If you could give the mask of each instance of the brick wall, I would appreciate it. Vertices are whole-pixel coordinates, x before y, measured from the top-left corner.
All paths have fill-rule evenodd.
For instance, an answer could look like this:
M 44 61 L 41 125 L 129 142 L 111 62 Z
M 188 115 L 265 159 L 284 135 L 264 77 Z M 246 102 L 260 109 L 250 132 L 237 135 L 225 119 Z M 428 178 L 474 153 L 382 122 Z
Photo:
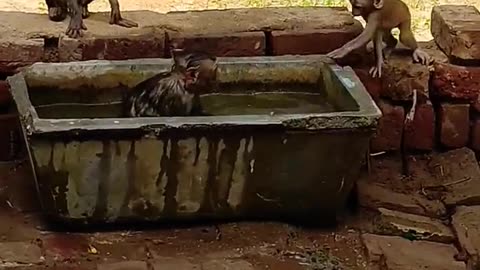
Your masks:
M 344 8 L 270 8 L 266 9 L 241 9 L 220 11 L 178 12 L 163 14 L 152 12 L 125 12 L 124 16 L 139 23 L 139 28 L 128 29 L 110 25 L 103 20 L 109 15 L 104 13 L 96 14 L 85 21 L 89 30 L 84 38 L 77 40 L 67 38 L 63 34 L 68 21 L 61 23 L 50 22 L 45 15 L 23 14 L 13 16 L 1 11 L 0 16 L 10 24 L 0 30 L 0 40 L 0 113 L 8 113 L 1 118 L 0 145 L 0 160 L 7 160 L 17 157 L 21 147 L 11 145 L 19 141 L 18 124 L 10 110 L 11 102 L 4 79 L 22 67 L 38 61 L 57 62 L 98 59 L 117 60 L 140 58 L 169 57 L 167 48 L 172 45 L 208 51 L 219 56 L 246 56 L 300 54 L 323 54 L 341 46 L 361 32 L 363 27 Z M 408 149 L 428 151 L 438 147 L 455 148 L 467 145 L 480 151 L 480 27 L 480 13 L 472 6 L 438 6 L 432 10 L 432 31 L 434 41 L 419 44 L 433 56 L 436 62 L 431 68 L 412 63 L 410 53 L 400 50 L 396 51 L 386 63 L 382 79 L 372 79 L 368 74 L 369 66 L 361 51 L 354 53 L 341 63 L 353 66 L 356 72 L 384 113 L 379 129 L 372 141 L 372 151 L 395 151 L 400 149 L 403 139 Z M 411 106 L 413 89 L 418 91 L 420 101 L 412 126 L 406 129 L 402 123 Z M 462 14 L 462 19 L 458 20 L 458 14 Z

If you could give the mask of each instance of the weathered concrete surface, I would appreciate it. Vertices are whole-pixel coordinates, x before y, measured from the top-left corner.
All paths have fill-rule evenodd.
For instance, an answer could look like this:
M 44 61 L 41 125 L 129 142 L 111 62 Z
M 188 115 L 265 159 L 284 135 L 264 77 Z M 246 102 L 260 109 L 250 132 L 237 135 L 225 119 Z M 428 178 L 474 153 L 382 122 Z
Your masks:
M 461 247 L 467 256 L 467 263 L 471 268 L 468 269 L 478 269 L 480 266 L 480 206 L 461 206 L 456 208 L 456 211 L 452 218 L 452 225 L 458 238 Z
M 376 233 L 391 235 L 402 236 L 411 240 L 426 240 L 445 243 L 454 243 L 455 237 L 451 229 L 442 222 L 442 221 L 428 217 L 410 214 L 398 211 L 391 210 L 383 208 L 379 208 L 380 215 L 377 221 L 376 228 Z
M 431 21 L 431 29 L 433 37 L 440 48 L 455 62 L 475 61 L 476 62 L 480 61 L 480 12 L 473 6 L 445 5 L 437 6 L 432 9 Z
M 367 250 L 367 254 L 370 262 L 375 265 L 379 265 L 382 270 L 415 270 L 419 269 L 452 270 L 466 270 L 465 263 L 457 261 L 453 257 L 458 253 L 453 245 L 450 245 L 425 241 L 411 241 L 398 237 L 386 236 L 382 236 L 370 234 L 363 234 L 362 239 Z
M 37 264 L 41 263 L 46 259 L 42 255 L 40 247 L 36 245 L 31 243 L 21 242 L 0 242 L 0 261 L 4 263 L 10 263 L 33 264 Z
M 386 187 L 376 183 L 363 180 L 357 181 L 359 203 L 362 206 L 373 209 L 384 208 L 401 211 L 408 213 L 433 217 L 437 217 L 445 215 L 446 211 L 445 208 L 441 202 L 434 200 L 429 200 L 416 193 L 405 194 L 393 191 Z
M 424 188 L 425 192 L 439 193 L 439 195 L 446 205 L 450 206 L 461 205 L 471 205 L 480 204 L 480 169 L 473 151 L 465 147 L 459 149 L 453 150 L 443 153 L 433 154 L 428 165 L 431 175 L 430 179 L 425 179 L 424 184 Z

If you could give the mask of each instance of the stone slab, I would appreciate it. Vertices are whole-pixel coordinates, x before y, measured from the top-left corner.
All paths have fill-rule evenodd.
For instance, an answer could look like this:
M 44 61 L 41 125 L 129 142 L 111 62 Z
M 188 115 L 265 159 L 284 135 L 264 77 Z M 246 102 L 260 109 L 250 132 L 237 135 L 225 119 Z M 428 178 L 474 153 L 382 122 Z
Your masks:
M 44 261 L 42 257 L 41 249 L 37 245 L 27 242 L 0 242 L 0 261 L 4 263 L 36 264 L 41 263 Z
M 387 188 L 378 184 L 369 182 L 364 180 L 357 181 L 359 204 L 365 207 L 373 209 L 384 208 L 401 211 L 408 213 L 433 217 L 439 217 L 445 215 L 446 210 L 443 204 L 436 200 L 429 200 L 418 194 L 413 193 L 411 194 L 405 194 L 393 191 Z
M 456 208 L 456 212 L 452 217 L 452 225 L 457 236 L 459 241 L 460 245 L 467 256 L 467 264 L 473 267 L 470 269 L 479 269 L 480 265 L 480 206 L 461 206 Z
M 447 206 L 464 205 L 473 205 L 480 204 L 480 169 L 474 153 L 471 149 L 465 147 L 432 155 L 428 167 L 432 174 L 432 176 L 429 181 L 424 183 L 424 188 L 427 192 L 432 191 L 438 191 L 441 195 L 442 199 Z
M 438 219 L 396 211 L 383 208 L 379 208 L 380 216 L 376 223 L 376 226 L 378 233 L 390 235 L 402 236 L 408 238 L 413 238 L 416 240 L 425 240 L 446 243 L 452 243 L 455 241 L 455 237 L 451 229 Z
M 367 254 L 371 263 L 375 263 L 379 265 L 381 270 L 407 270 L 432 269 L 439 270 L 466 270 L 465 262 L 456 261 L 454 257 L 458 252 L 454 246 L 445 244 L 425 241 L 412 241 L 396 236 L 382 236 L 370 234 L 362 234 L 362 240 L 367 250 Z

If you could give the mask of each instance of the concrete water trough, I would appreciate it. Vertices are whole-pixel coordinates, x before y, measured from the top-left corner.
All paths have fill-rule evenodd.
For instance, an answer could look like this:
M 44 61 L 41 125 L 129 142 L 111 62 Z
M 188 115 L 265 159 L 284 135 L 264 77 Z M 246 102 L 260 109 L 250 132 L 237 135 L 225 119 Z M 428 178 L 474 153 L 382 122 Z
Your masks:
M 343 206 L 359 172 L 366 153 L 370 137 L 374 131 L 381 113 L 351 68 L 342 68 L 322 56 L 284 56 L 268 57 L 219 58 L 218 86 L 202 98 L 206 110 L 215 116 L 188 117 L 122 118 L 119 109 L 124 91 L 138 82 L 170 67 L 171 59 L 143 59 L 120 61 L 94 61 L 63 63 L 37 63 L 8 79 L 21 120 L 41 204 L 46 215 L 64 221 L 75 221 L 83 223 L 111 223 L 123 221 L 151 221 L 220 218 L 299 218 L 316 219 L 331 218 Z

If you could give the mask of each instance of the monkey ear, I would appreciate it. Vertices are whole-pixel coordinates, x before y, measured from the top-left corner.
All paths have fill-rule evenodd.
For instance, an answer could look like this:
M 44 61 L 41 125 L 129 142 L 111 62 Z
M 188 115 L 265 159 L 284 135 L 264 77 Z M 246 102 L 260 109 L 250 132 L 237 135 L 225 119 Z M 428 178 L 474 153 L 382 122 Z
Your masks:
M 382 9 L 384 4 L 384 0 L 373 0 L 373 5 L 375 9 Z

